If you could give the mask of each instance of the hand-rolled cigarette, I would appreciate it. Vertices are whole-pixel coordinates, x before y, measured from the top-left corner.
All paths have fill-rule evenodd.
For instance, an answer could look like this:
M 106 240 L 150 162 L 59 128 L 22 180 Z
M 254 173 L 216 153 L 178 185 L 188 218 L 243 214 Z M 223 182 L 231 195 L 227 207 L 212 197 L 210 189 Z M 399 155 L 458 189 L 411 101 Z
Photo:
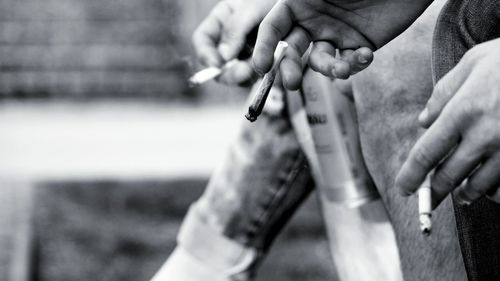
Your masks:
M 431 190 L 431 183 L 430 174 L 428 174 L 422 186 L 418 190 L 418 203 L 419 213 L 420 229 L 422 233 L 427 236 L 431 234 L 432 223 L 431 219 L 432 215 L 432 208 L 431 201 L 432 203 Z
M 188 79 L 191 86 L 202 84 L 215 78 L 222 74 L 226 70 L 231 68 L 236 64 L 238 60 L 234 59 L 229 61 L 221 67 L 209 67 L 202 70 L 196 73 Z
M 271 70 L 265 74 L 258 88 L 251 104 L 248 109 L 248 113 L 244 116 L 251 122 L 256 121 L 258 116 L 261 114 L 270 91 L 273 84 L 281 62 L 285 54 L 285 51 L 288 46 L 286 42 L 280 40 L 274 53 L 274 61 Z

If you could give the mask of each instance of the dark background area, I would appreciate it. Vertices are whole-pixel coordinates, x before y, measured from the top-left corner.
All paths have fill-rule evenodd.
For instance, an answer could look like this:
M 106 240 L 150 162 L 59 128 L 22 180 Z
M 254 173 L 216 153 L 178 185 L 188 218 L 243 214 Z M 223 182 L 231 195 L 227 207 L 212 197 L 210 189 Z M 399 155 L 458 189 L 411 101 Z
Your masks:
M 37 251 L 35 266 L 35 280 L 42 281 L 93 280 L 115 280 L 126 281 L 149 280 L 175 246 L 175 238 L 181 222 L 190 203 L 200 196 L 207 182 L 205 179 L 180 179 L 167 182 L 117 182 L 111 181 L 85 182 L 47 183 L 36 187 L 38 202 L 35 206 L 35 232 Z M 335 281 L 332 269 L 331 259 L 314 193 L 292 220 L 277 240 L 259 272 L 258 281 Z
M 192 31 L 212 6 L 214 1 L 146 0 L 49 0 L 42 1 L 32 0 L 1 0 L 0 8 L 0 100 L 22 99 L 35 100 L 71 100 L 82 101 L 106 99 L 118 99 L 161 100 L 165 102 L 180 101 L 192 102 L 212 96 L 219 100 L 231 99 L 233 95 L 225 93 L 218 88 L 206 91 L 199 88 L 189 88 L 186 79 L 196 68 L 196 61 L 192 55 L 190 40 Z

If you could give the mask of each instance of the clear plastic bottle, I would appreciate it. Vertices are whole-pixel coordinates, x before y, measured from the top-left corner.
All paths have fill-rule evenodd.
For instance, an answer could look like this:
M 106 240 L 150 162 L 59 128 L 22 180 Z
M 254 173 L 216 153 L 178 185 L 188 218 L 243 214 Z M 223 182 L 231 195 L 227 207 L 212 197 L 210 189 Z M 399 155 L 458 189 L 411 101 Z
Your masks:
M 305 69 L 301 93 L 289 93 L 288 97 L 292 120 L 299 140 L 308 158 L 318 191 L 332 255 L 339 279 L 343 281 L 403 281 L 394 232 L 385 208 L 366 168 L 361 151 L 354 102 L 334 87 L 330 79 L 310 70 Z

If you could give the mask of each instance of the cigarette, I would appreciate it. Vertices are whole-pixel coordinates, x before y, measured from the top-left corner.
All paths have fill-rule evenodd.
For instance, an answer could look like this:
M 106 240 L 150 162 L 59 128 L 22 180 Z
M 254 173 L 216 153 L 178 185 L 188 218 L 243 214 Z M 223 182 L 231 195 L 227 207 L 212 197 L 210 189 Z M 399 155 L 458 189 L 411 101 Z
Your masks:
M 274 59 L 272 67 L 270 71 L 264 75 L 261 83 L 258 88 L 251 104 L 248 109 L 248 113 L 244 116 L 251 122 L 255 122 L 260 114 L 261 114 L 267 98 L 273 84 L 281 62 L 285 54 L 285 51 L 288 46 L 286 42 L 280 40 L 274 53 Z
M 432 211 L 431 200 L 432 202 L 431 193 L 431 183 L 430 174 L 428 174 L 422 186 L 418 190 L 418 204 L 419 212 L 420 230 L 425 236 L 429 236 L 431 232 L 432 224 L 431 218 L 432 216 Z
M 234 59 L 229 61 L 221 67 L 209 67 L 202 70 L 196 73 L 192 76 L 189 79 L 189 84 L 192 86 L 199 85 L 209 81 L 217 77 L 222 74 L 226 70 L 231 68 L 237 63 L 237 59 Z

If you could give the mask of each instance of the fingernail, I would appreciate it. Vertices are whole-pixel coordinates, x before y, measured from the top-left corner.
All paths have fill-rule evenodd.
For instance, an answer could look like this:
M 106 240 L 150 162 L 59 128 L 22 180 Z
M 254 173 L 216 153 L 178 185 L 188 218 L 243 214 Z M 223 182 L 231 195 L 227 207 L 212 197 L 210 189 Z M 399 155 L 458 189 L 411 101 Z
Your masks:
M 420 114 L 418 117 L 419 122 L 424 122 L 428 119 L 429 113 L 427 106 Z
M 336 72 L 334 67 L 331 71 L 331 74 L 333 79 L 337 78 Z
M 408 196 L 407 192 L 403 190 L 398 186 L 393 187 L 396 189 L 401 196 L 406 196 L 404 197 Z
M 396 190 L 398 191 L 400 195 L 406 197 L 412 195 L 412 193 L 407 191 L 407 190 L 398 185 L 395 185 Z
M 464 206 L 469 206 L 472 202 L 470 198 L 462 191 L 460 191 L 456 193 L 455 198 L 456 202 L 461 205 Z
M 223 58 L 223 59 L 227 61 L 231 59 L 231 50 L 229 45 L 225 43 L 221 43 L 218 48 L 220 54 Z
M 458 204 L 462 205 L 463 206 L 469 206 L 472 202 L 467 199 L 466 199 L 462 197 L 457 197 L 459 196 L 455 197 L 456 200 Z
M 369 61 L 363 56 L 359 56 L 358 59 L 359 62 L 363 64 L 367 63 Z

